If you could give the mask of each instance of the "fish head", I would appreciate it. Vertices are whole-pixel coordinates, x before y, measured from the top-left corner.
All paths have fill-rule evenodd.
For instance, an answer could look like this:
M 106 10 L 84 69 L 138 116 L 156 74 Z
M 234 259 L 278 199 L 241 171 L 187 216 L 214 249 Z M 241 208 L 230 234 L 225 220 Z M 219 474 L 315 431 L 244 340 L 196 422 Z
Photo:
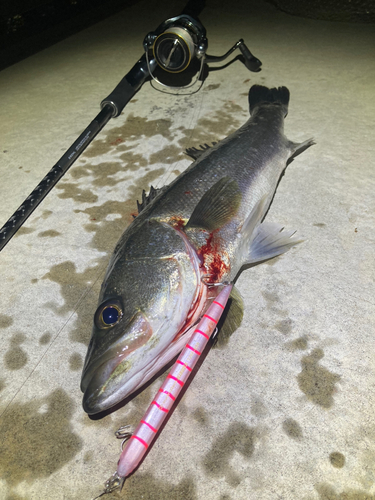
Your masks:
M 158 363 L 162 358 L 165 364 L 177 354 L 171 347 L 173 341 L 184 326 L 190 311 L 197 299 L 201 285 L 199 274 L 199 260 L 181 232 L 163 222 L 147 221 L 134 230 L 125 232 L 110 261 L 99 296 L 99 304 L 94 317 L 94 324 L 83 371 L 81 383 L 84 410 L 89 414 L 94 414 L 108 409 L 121 401 L 141 386 L 163 367 Z

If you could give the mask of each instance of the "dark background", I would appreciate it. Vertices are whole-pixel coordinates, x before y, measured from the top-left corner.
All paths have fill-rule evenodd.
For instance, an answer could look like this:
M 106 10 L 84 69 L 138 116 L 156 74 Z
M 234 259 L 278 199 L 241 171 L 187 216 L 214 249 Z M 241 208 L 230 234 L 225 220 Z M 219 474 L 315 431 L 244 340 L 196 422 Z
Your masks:
M 112 15 L 137 2 L 137 0 L 1 0 L 0 5 L 0 70 L 5 68 L 59 41 Z M 294 15 L 331 21 L 371 23 L 375 23 L 375 0 L 269 0 L 280 9 Z M 215 0 L 211 0 L 210 4 L 215 6 Z M 156 25 L 161 21 L 157 19 Z

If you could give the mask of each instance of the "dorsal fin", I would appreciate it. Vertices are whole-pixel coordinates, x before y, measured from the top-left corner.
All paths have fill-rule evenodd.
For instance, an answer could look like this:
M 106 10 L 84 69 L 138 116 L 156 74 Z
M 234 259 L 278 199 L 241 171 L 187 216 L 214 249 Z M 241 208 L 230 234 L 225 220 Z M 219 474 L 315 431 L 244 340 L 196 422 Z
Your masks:
M 217 142 L 212 142 L 211 146 L 206 143 L 202 145 L 199 146 L 199 149 L 194 147 L 185 149 L 185 153 L 189 156 L 194 160 L 196 160 L 201 157 L 201 155 L 211 148 L 213 146 L 217 144 Z
M 137 199 L 137 203 L 138 215 L 149 205 L 164 188 L 155 189 L 151 184 L 150 190 L 148 195 L 146 195 L 146 191 L 144 189 L 142 192 L 142 199 L 141 204 Z
M 223 177 L 210 188 L 203 196 L 195 208 L 184 230 L 195 227 L 201 228 L 211 232 L 227 223 L 237 212 L 242 199 L 242 195 L 237 182 L 229 177 Z

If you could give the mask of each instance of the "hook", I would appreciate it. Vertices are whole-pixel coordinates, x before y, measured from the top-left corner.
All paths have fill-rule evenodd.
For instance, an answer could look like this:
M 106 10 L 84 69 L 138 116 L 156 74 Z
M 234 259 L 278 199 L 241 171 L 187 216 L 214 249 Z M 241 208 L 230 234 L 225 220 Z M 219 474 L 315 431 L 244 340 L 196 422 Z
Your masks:
M 118 489 L 121 491 L 123 487 L 126 478 L 124 477 L 119 476 L 118 472 L 117 471 L 105 482 L 104 487 L 104 491 L 98 496 L 92 500 L 96 500 L 101 497 Z
M 208 278 L 211 276 L 209 275 L 203 275 L 201 278 L 201 282 L 208 287 L 217 286 L 225 286 L 229 284 L 231 283 L 226 281 L 222 282 L 213 282 L 207 281 L 207 277 Z

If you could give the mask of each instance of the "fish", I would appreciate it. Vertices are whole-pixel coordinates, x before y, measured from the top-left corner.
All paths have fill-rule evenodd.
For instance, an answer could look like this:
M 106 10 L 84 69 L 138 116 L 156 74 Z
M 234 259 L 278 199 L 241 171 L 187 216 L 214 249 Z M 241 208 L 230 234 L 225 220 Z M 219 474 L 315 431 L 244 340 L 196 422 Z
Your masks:
M 254 84 L 249 91 L 249 106 L 250 116 L 246 123 L 219 143 L 186 150 L 195 161 L 169 185 L 159 189 L 151 188 L 148 196 L 144 193 L 138 207 L 138 214 L 120 238 L 110 259 L 100 292 L 93 327 L 82 374 L 83 410 L 90 415 L 108 410 L 133 394 L 179 354 L 194 331 L 194 327 L 223 287 L 229 283 L 235 283 L 242 270 L 282 254 L 301 241 L 295 235 L 295 230 L 285 230 L 282 225 L 264 220 L 274 196 L 280 179 L 288 164 L 297 156 L 315 143 L 311 138 L 301 143 L 290 141 L 284 134 L 284 119 L 288 112 L 290 93 L 286 87 L 270 88 Z M 244 309 L 238 291 L 233 287 L 227 313 L 228 318 L 234 310 L 234 317 L 228 323 L 239 324 Z

